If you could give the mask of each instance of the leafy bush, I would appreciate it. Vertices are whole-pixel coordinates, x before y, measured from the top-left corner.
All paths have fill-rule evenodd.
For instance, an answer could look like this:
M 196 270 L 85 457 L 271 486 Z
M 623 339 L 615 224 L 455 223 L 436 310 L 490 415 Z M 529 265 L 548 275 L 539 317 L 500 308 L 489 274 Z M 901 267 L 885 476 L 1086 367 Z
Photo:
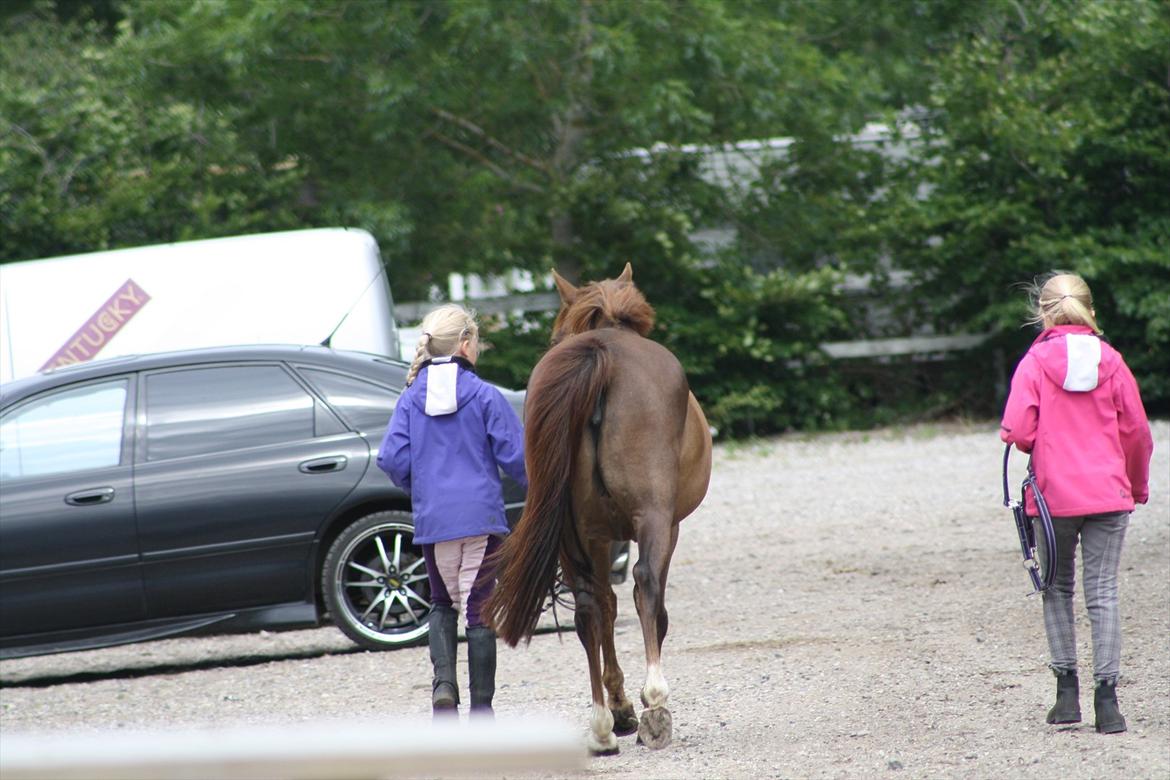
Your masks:
M 1150 412 L 1170 413 L 1170 187 L 1170 103 L 1166 83 L 1166 41 L 1170 39 L 1170 6 L 1154 0 L 1133 0 L 1123 3 L 1071 2 L 1029 7 L 1007 2 L 987 3 L 983 25 L 936 62 L 930 109 L 922 125 L 925 155 L 909 159 L 896 188 L 870 212 L 887 251 L 901 267 L 913 270 L 916 286 L 908 298 L 918 320 L 945 330 L 992 331 L 1008 354 L 1019 356 L 1031 338 L 1019 328 L 1027 313 L 1020 285 L 1054 269 L 1080 273 L 1091 283 L 1100 324 L 1133 369 Z
M 779 2 L 500 3 L 489 0 L 413 3 L 242 2 L 39 0 L 0 14 L 0 261 L 294 227 L 343 224 L 370 229 L 382 247 L 397 298 L 417 299 L 448 273 L 557 268 L 574 280 L 613 277 L 627 261 L 659 317 L 655 336 L 678 354 L 714 425 L 727 437 L 809 428 L 861 427 L 916 416 L 998 412 L 1011 367 L 1030 340 L 1019 284 L 1056 267 L 1081 272 L 1093 286 L 1100 322 L 1134 369 L 1151 412 L 1170 414 L 1170 106 L 1165 83 L 1170 6 L 1160 0 L 1075 0 L 1039 4 L 1005 0 Z M 828 360 L 819 342 L 922 333 L 990 332 L 987 347 L 948 359 Z M 487 321 L 484 375 L 520 388 L 547 344 L 550 314 Z M 696 145 L 724 149 L 730 141 L 791 138 L 785 153 L 767 161 L 734 157 L 718 187 Z M 859 150 L 843 139 L 870 121 L 907 115 L 919 117 L 916 145 Z M 839 290 L 842 278 L 872 277 L 875 296 L 863 303 Z M 736 236 L 713 253 L 692 240 L 703 228 Z M 895 270 L 909 272 L 908 287 L 882 287 Z M 86 8 L 106 24 L 84 23 Z
M 163 95 L 143 96 L 130 63 L 117 55 L 95 25 L 65 24 L 34 16 L 5 29 L 0 54 L 0 128 L 7 137 L 0 150 L 0 262 L 111 248 L 297 227 L 296 203 L 305 171 L 294 160 L 270 161 L 239 145 L 230 116 Z

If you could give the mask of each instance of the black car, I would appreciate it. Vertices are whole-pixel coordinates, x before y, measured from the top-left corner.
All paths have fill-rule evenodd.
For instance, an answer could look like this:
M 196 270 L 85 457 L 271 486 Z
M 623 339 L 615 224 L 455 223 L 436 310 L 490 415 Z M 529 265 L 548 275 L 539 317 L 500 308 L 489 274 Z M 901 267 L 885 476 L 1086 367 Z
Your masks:
M 305 627 L 330 619 L 358 644 L 375 650 L 414 643 L 425 635 L 430 601 L 421 549 L 414 544 L 409 499 L 376 467 L 376 452 L 406 378 L 407 366 L 399 361 L 318 347 L 234 347 L 94 361 L 0 386 L 0 658 L 97 647 L 193 632 Z M 524 501 L 520 487 L 505 478 L 509 517 L 514 520 Z M 504 391 L 519 413 L 523 394 Z

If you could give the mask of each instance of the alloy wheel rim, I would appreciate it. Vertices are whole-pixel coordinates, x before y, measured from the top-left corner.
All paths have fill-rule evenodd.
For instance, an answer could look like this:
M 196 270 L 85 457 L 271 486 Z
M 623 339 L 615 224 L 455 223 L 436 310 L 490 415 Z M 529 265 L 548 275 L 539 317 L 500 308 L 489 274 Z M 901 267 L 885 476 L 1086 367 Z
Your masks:
M 336 584 L 346 611 L 346 620 L 357 630 L 375 640 L 409 641 L 425 632 L 431 605 L 424 558 L 414 549 L 413 536 L 408 528 L 398 523 L 389 523 L 369 529 L 349 543 L 341 555 L 342 564 L 336 573 Z

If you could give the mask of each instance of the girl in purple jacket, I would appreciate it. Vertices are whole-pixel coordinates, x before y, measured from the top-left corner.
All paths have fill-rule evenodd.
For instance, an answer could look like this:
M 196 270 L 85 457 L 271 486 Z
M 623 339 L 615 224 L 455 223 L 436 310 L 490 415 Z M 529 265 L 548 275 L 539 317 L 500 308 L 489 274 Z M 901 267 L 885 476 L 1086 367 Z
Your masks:
M 422 321 L 422 334 L 407 379 L 407 386 L 396 406 L 378 455 L 378 464 L 412 499 L 416 543 L 421 545 L 426 563 L 433 607 L 429 619 L 429 646 L 433 666 L 432 705 L 434 713 L 456 712 L 460 699 L 456 674 L 457 620 L 460 609 L 465 613 L 469 663 L 470 706 L 473 714 L 492 715 L 496 659 L 496 634 L 481 619 L 480 610 L 495 586 L 495 574 L 485 565 L 508 530 L 500 477 L 500 468 L 526 488 L 522 426 L 514 410 L 497 388 L 481 380 L 474 372 L 479 350 L 478 327 L 473 316 L 458 305 L 448 304 L 433 311 Z
M 1057 685 L 1056 703 L 1047 716 L 1047 723 L 1081 722 L 1073 606 L 1077 542 L 1082 550 L 1084 595 L 1092 632 L 1095 724 L 1098 733 L 1125 732 L 1126 721 L 1119 711 L 1115 688 L 1119 674 L 1121 641 L 1118 599 L 1118 573 L 1125 532 L 1135 503 L 1147 503 L 1152 436 L 1135 379 L 1120 354 L 1101 339 L 1088 285 L 1076 275 L 1059 272 L 1033 290 L 1035 309 L 1032 321 L 1043 329 L 1016 368 L 1001 425 L 1001 439 L 1027 453 L 1052 516 L 1058 559 L 1053 585 L 1043 593 L 1044 623 Z M 1028 515 L 1037 516 L 1033 497 L 1029 494 Z

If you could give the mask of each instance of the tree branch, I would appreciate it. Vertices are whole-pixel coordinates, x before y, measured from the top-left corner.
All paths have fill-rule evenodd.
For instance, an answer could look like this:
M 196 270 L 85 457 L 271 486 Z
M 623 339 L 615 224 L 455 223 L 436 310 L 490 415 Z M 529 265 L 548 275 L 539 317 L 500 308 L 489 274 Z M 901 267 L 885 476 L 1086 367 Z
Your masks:
M 484 140 L 489 146 L 526 165 L 547 175 L 549 171 L 547 165 L 540 161 L 523 154 L 504 144 L 489 134 L 481 127 L 468 120 L 437 107 L 431 107 L 431 112 L 440 118 L 459 126 Z
M 300 55 L 295 55 L 278 57 L 272 58 L 277 61 L 332 63 L 335 59 L 331 56 L 326 54 L 302 54 Z
M 59 195 L 63 198 L 68 194 L 73 179 L 77 173 L 83 166 L 90 156 L 84 155 L 79 157 L 72 163 L 59 183 L 58 188 Z
M 560 177 L 575 167 L 578 162 L 578 153 L 586 135 L 584 125 L 587 113 L 586 98 L 580 97 L 578 87 L 587 95 L 593 80 L 593 65 L 588 55 L 593 39 L 593 30 L 589 13 L 591 9 L 589 0 L 583 0 L 579 7 L 578 32 L 575 49 L 571 61 L 570 74 L 565 84 L 567 106 L 563 113 L 552 117 L 553 130 L 558 140 L 552 159 L 552 167 Z
M 424 135 L 430 135 L 440 142 L 474 159 L 490 170 L 503 180 L 518 188 L 528 191 L 541 194 L 545 192 L 543 187 L 517 178 L 501 167 L 495 164 L 479 151 L 448 136 L 436 130 L 431 130 Z
M 537 92 L 543 102 L 549 102 L 549 94 L 540 76 L 539 72 L 530 60 L 526 64 L 526 69 L 529 73 L 531 77 Z
M 1020 20 L 1023 30 L 1026 31 L 1030 29 L 1030 22 L 1023 7 L 1018 0 L 1013 0 L 1012 3 Z
M 25 144 L 42 160 L 42 167 L 37 176 L 38 187 L 48 176 L 56 177 L 58 165 L 47 151 L 27 129 L 6 119 L 0 118 L 3 123 L 7 125 L 16 136 L 24 140 Z
M 52 164 L 46 151 L 31 133 L 21 126 L 8 120 L 0 119 L 2 121 L 9 126 L 16 135 L 24 139 L 29 147 L 48 164 Z

